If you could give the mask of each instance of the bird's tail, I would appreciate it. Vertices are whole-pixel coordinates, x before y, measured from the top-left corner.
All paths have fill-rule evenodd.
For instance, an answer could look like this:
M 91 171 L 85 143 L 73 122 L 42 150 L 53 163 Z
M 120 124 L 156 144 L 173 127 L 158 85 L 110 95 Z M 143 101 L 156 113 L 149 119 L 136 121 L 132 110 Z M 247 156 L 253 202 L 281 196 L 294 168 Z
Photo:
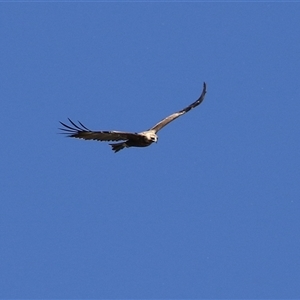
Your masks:
M 115 153 L 121 150 L 127 146 L 126 143 L 127 142 L 120 142 L 122 143 L 108 144 L 112 146 L 112 149 Z

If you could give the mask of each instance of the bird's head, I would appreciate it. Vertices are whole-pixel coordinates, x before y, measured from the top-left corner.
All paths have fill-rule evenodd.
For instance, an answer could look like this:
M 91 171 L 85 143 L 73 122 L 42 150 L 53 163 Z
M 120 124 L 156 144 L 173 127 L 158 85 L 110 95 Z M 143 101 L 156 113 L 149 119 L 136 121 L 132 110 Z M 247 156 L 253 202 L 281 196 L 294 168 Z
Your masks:
M 152 142 L 156 142 L 156 144 L 158 140 L 158 136 L 155 134 L 154 134 L 150 136 L 150 138 Z
M 152 131 L 147 131 L 143 133 L 146 138 L 150 141 L 153 142 L 157 142 L 158 140 L 158 136 Z

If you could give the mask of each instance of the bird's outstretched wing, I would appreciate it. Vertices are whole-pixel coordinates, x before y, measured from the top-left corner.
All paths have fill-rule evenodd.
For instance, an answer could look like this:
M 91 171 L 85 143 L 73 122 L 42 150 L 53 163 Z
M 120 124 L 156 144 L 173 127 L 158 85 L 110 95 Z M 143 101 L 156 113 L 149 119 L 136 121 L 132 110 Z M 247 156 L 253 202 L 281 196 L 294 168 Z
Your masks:
M 172 114 L 159 122 L 151 128 L 148 130 L 153 130 L 155 133 L 162 129 L 165 126 L 177 118 L 186 113 L 200 104 L 201 104 L 205 97 L 206 91 L 206 84 L 204 81 L 203 85 L 203 89 L 202 92 L 200 96 L 195 102 L 191 104 L 187 107 L 178 112 Z
M 112 141 L 131 140 L 135 140 L 139 138 L 139 134 L 137 133 L 133 133 L 117 131 L 92 131 L 86 127 L 80 122 L 78 120 L 79 126 L 72 121 L 73 120 L 68 119 L 72 126 L 70 126 L 62 122 L 60 122 L 63 127 L 64 128 L 58 128 L 64 132 L 61 133 L 67 134 L 68 138 L 69 137 L 79 138 L 87 140 L 108 141 Z

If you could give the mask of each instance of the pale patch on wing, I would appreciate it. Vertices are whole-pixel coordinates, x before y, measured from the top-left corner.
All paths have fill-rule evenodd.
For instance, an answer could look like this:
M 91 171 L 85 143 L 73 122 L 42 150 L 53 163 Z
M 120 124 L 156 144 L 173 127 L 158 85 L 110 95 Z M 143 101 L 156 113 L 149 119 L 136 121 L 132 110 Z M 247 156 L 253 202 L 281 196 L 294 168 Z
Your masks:
M 196 107 L 203 102 L 206 92 L 206 84 L 204 81 L 203 85 L 203 89 L 202 92 L 200 96 L 196 101 L 180 111 L 172 114 L 159 122 L 151 128 L 148 130 L 154 130 L 155 134 L 157 132 L 165 126 L 182 115 L 188 112 L 192 109 Z

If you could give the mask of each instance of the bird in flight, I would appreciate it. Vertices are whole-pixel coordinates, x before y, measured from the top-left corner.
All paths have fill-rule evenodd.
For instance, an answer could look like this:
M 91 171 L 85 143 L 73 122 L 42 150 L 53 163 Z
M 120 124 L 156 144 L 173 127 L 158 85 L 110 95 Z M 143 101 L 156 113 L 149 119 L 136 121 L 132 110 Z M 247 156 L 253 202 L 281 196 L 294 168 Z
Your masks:
M 158 142 L 158 137 L 156 133 L 168 124 L 179 117 L 188 112 L 192 109 L 196 107 L 203 102 L 206 92 L 206 84 L 204 81 L 202 93 L 199 98 L 194 102 L 185 108 L 177 112 L 170 115 L 159 122 L 149 129 L 145 131 L 138 133 L 127 132 L 119 131 L 93 131 L 89 129 L 80 122 L 78 120 L 78 125 L 74 123 L 71 119 L 69 119 L 70 125 L 60 122 L 63 128 L 58 128 L 65 134 L 69 137 L 79 138 L 87 140 L 108 141 L 122 141 L 118 143 L 109 144 L 112 146 L 112 150 L 116 153 L 124 148 L 135 147 L 145 147 L 150 145 L 154 142 Z

